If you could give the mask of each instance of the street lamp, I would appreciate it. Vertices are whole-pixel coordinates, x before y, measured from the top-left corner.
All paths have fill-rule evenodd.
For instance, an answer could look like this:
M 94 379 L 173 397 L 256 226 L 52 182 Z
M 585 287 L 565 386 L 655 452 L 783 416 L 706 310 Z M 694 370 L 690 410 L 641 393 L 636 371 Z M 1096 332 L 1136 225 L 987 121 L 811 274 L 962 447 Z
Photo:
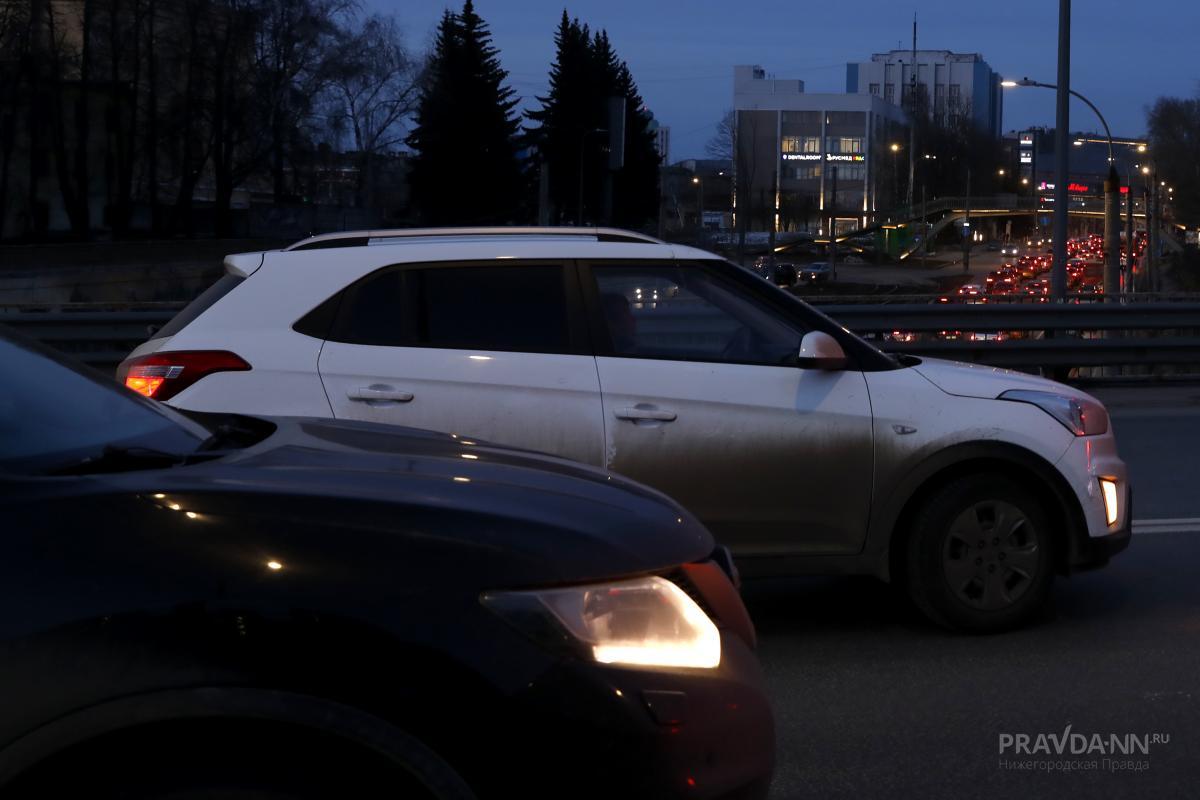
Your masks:
M 892 176 L 893 184 L 893 204 L 897 204 L 900 202 L 899 189 L 898 154 L 902 146 L 897 143 L 892 143 L 888 146 L 892 154 L 893 166 L 893 172 Z
M 691 180 L 692 184 L 696 186 L 697 192 L 696 200 L 697 204 L 696 237 L 696 243 L 699 247 L 702 243 L 703 217 L 703 184 L 702 180 L 698 175 L 694 175 Z
M 1111 131 L 1105 119 L 1096 106 L 1080 93 L 1067 87 L 1067 92 L 1083 102 L 1094 112 L 1104 128 L 1107 141 L 1109 173 L 1105 183 L 1104 237 L 1106 253 L 1104 276 L 1105 293 L 1112 294 L 1120 279 L 1119 231 L 1120 221 L 1119 201 L 1120 179 L 1116 172 Z M 1055 216 L 1055 254 L 1052 278 L 1056 300 L 1062 300 L 1066 290 L 1065 237 L 1067 226 L 1067 180 L 1069 175 L 1065 161 L 1065 141 L 1060 152 L 1056 150 Z M 1058 85 L 1039 82 L 1026 77 L 1019 80 L 1003 80 L 1000 85 L 1007 88 L 1030 86 L 1058 90 Z M 1055 132 L 1059 140 L 1065 140 L 1065 129 Z M 1083 140 L 1077 139 L 1073 143 L 1078 146 L 1083 145 Z

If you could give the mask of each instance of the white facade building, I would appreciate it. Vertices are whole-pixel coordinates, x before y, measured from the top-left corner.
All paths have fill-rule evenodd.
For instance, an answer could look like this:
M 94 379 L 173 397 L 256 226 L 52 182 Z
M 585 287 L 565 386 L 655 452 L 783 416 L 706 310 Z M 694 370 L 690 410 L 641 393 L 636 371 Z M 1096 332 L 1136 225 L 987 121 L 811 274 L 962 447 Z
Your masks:
M 920 105 L 940 125 L 953 126 L 961 116 L 971 119 L 978 128 L 999 138 L 1002 131 L 1002 99 L 1001 78 L 987 63 L 980 54 L 960 54 L 945 50 L 916 50 L 916 85 Z M 909 96 L 913 85 L 913 50 L 894 50 L 887 53 L 874 54 L 868 62 L 847 63 L 846 88 L 847 93 L 873 95 L 906 109 L 911 107 Z
M 735 66 L 734 85 L 734 108 L 737 115 L 734 194 L 736 214 L 746 214 L 747 230 L 808 231 L 825 234 L 834 218 L 838 232 L 865 225 L 876 209 L 894 206 L 897 164 L 889 145 L 906 139 L 905 113 L 897 106 L 866 94 L 805 93 L 803 80 L 770 78 L 761 66 Z

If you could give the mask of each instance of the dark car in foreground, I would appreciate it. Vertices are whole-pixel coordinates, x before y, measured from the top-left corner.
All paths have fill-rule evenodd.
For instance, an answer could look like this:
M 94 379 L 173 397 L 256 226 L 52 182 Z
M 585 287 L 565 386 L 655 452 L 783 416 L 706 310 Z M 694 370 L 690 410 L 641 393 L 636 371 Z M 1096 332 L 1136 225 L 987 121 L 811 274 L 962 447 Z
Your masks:
M 5 797 L 746 797 L 764 797 L 773 764 L 773 724 L 755 654 L 753 628 L 734 586 L 731 566 L 701 524 L 665 496 L 619 477 L 568 461 L 437 433 L 359 423 L 174 412 L 0 331 L 0 511 L 4 541 L 0 565 L 0 788 Z

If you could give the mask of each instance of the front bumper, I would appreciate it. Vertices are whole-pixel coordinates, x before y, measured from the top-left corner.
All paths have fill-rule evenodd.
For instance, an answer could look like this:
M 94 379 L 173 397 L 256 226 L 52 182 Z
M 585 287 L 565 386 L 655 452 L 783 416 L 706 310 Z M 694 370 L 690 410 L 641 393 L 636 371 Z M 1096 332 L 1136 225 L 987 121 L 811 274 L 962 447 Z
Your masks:
M 563 661 L 513 700 L 512 721 L 523 720 L 526 736 L 505 738 L 520 743 L 519 763 L 530 764 L 520 786 L 509 782 L 497 796 L 510 796 L 514 788 L 520 796 L 554 798 L 702 798 L 714 800 L 760 800 L 767 795 L 773 770 L 775 741 L 773 718 L 757 658 L 739 636 L 722 631 L 722 662 L 715 670 L 665 670 L 621 668 Z
M 1117 453 L 1115 440 L 1111 432 L 1100 436 L 1078 437 L 1059 460 L 1056 465 L 1070 486 L 1082 512 L 1081 525 L 1071 544 L 1066 563 L 1068 571 L 1092 569 L 1106 565 L 1110 558 L 1126 548 L 1131 538 L 1133 514 L 1132 507 L 1132 489 L 1126 466 Z M 1118 487 L 1118 502 L 1117 519 L 1113 525 L 1107 525 L 1106 510 L 1100 486 L 1101 478 L 1115 481 Z
M 1127 485 L 1125 494 L 1126 512 L 1124 525 L 1118 530 L 1103 536 L 1082 538 L 1074 554 L 1071 566 L 1072 570 L 1087 570 L 1105 566 L 1113 556 L 1125 550 L 1130 543 L 1132 536 L 1132 522 L 1133 494 L 1132 487 Z

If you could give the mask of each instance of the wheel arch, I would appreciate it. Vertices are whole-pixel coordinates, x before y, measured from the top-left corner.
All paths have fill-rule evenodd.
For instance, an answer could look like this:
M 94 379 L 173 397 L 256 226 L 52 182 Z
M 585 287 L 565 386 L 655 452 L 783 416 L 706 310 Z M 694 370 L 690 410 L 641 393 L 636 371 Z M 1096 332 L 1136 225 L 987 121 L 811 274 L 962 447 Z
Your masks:
M 239 726 L 249 723 L 283 737 L 284 743 L 334 743 L 378 762 L 403 766 L 418 782 L 442 796 L 468 798 L 474 795 L 451 765 L 425 743 L 401 727 L 370 712 L 329 699 L 295 692 L 247 686 L 203 686 L 152 691 L 120 697 L 75 711 L 38 728 L 0 750 L 0 788 L 37 789 L 43 768 L 58 769 L 86 759 L 94 750 L 110 747 L 112 742 L 151 741 L 165 729 L 171 731 L 170 737 L 158 746 L 201 745 L 200 729 L 211 735 L 213 722 Z
M 952 446 L 936 453 L 907 472 L 903 481 L 891 494 L 872 526 L 874 534 L 884 543 L 877 567 L 879 575 L 890 581 L 902 577 L 905 552 L 913 518 L 926 500 L 951 481 L 970 475 L 999 472 L 1027 489 L 1039 499 L 1059 532 L 1059 550 L 1056 560 L 1056 571 L 1065 572 L 1076 559 L 1088 531 L 1082 507 L 1066 480 L 1052 464 L 1036 453 L 1017 445 L 1001 442 L 971 442 Z

